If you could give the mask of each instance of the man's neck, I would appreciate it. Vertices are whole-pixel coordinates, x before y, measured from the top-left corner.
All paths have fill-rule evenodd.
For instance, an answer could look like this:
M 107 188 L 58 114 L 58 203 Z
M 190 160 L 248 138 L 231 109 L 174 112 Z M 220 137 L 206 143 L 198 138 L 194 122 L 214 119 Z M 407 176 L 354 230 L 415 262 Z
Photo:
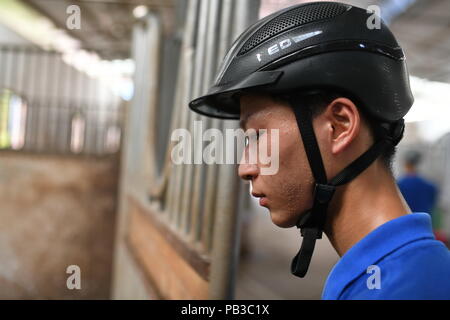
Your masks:
M 325 231 L 333 246 L 340 256 L 344 255 L 350 248 L 372 231 L 383 224 L 396 218 L 411 212 L 400 193 L 393 177 L 383 166 L 378 160 L 360 175 L 348 184 L 338 188 L 329 208 L 327 222 Z

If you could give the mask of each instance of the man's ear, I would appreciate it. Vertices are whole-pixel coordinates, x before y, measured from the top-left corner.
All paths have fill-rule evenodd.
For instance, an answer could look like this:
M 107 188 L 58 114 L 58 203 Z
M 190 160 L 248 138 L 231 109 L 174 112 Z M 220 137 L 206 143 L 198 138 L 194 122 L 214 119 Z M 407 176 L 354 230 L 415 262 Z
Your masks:
M 355 104 L 349 99 L 341 97 L 332 101 L 327 107 L 323 114 L 329 126 L 329 135 L 331 147 L 331 152 L 336 155 L 346 149 L 355 139 L 360 132 L 361 124 L 361 119 L 360 114 Z

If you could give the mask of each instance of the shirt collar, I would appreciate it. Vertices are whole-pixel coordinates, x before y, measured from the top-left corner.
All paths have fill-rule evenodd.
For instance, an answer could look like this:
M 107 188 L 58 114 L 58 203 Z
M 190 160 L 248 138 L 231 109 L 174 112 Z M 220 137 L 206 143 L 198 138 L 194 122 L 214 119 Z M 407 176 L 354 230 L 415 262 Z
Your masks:
M 434 238 L 432 231 L 430 214 L 424 213 L 412 213 L 400 217 L 387 222 L 374 230 L 358 242 L 345 253 L 333 268 L 326 281 L 322 297 L 329 299 L 338 299 L 342 292 L 349 283 L 366 271 L 369 266 L 375 264 L 381 259 L 405 244 L 419 239 L 428 238 Z

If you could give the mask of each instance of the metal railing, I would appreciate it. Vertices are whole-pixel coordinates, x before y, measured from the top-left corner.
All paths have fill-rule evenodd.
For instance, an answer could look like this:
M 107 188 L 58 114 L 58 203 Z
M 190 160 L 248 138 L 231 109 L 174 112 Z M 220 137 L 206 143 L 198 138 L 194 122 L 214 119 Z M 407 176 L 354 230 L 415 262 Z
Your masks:
M 63 57 L 60 53 L 52 51 L 46 51 L 26 46 L 0 45 L 0 149 L 7 149 L 36 152 L 67 154 L 100 155 L 115 153 L 119 150 L 120 146 L 124 103 L 107 89 L 99 80 L 77 70 L 63 61 Z
M 182 239 L 202 257 L 210 261 L 209 284 L 209 296 L 216 299 L 231 298 L 233 294 L 238 242 L 238 214 L 239 182 L 235 165 L 219 165 L 191 164 L 175 165 L 171 160 L 170 154 L 174 143 L 169 141 L 165 149 L 157 148 L 158 143 L 158 116 L 164 106 L 158 103 L 158 96 L 168 90 L 174 94 L 174 102 L 170 119 L 170 131 L 182 128 L 187 129 L 193 134 L 194 121 L 202 121 L 204 130 L 215 128 L 221 130 L 238 128 L 238 124 L 233 121 L 220 121 L 204 117 L 190 111 L 187 105 L 191 99 L 204 93 L 212 83 L 214 74 L 231 43 L 247 25 L 256 20 L 260 1 L 220 0 L 188 0 L 183 2 L 186 7 L 185 22 L 181 25 L 183 37 L 179 53 L 178 70 L 173 77 L 174 86 L 162 88 L 161 94 L 156 85 L 161 74 L 167 71 L 160 69 L 162 64 L 159 50 L 166 40 L 163 36 L 159 36 L 159 22 L 156 16 L 151 16 L 135 29 L 134 49 L 136 65 L 135 81 L 140 80 L 142 85 L 137 87 L 129 118 L 126 142 L 127 147 L 125 165 L 130 188 L 134 188 L 145 178 L 146 191 L 150 193 L 151 205 L 157 208 L 161 219 L 176 235 Z M 194 138 L 194 150 L 202 147 L 202 137 L 197 134 Z M 158 171 L 157 158 L 162 151 L 165 155 L 162 169 Z

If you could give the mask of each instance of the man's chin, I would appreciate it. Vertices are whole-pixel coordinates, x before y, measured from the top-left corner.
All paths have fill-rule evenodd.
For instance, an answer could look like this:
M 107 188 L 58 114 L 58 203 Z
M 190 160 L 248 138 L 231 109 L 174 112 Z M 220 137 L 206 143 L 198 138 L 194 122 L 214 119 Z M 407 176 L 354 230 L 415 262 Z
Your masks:
M 279 213 L 271 211 L 270 210 L 271 219 L 273 223 L 277 226 L 281 228 L 290 228 L 296 225 L 296 220 L 292 218 L 293 217 L 286 213 Z

